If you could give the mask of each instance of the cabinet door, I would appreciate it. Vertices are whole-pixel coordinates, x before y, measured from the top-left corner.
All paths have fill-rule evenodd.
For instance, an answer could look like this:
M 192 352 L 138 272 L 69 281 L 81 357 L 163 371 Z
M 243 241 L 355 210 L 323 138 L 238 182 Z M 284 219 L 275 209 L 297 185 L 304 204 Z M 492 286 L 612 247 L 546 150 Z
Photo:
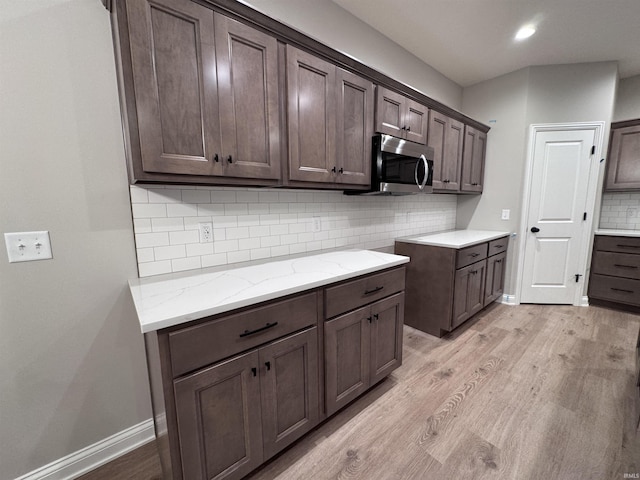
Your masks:
M 287 46 L 288 125 L 289 137 L 289 175 L 291 180 L 331 183 L 335 180 L 332 169 L 336 167 L 336 106 L 335 83 L 336 67 L 329 63 L 291 46 Z
M 405 98 L 405 105 L 404 120 L 405 134 L 404 139 L 425 145 L 427 142 L 427 138 L 429 118 L 429 110 L 427 107 L 412 100 Z
M 326 409 L 329 416 L 363 393 L 369 387 L 370 357 L 369 324 L 371 316 L 370 307 L 365 307 L 326 322 L 324 326 L 325 334 L 325 379 Z
M 606 191 L 640 190 L 640 124 L 638 125 L 625 127 L 612 130 L 606 181 L 605 186 Z
M 464 134 L 464 127 L 463 123 L 450 118 L 445 115 L 430 109 L 429 116 L 428 145 L 434 149 L 434 162 L 433 185 L 434 189 L 456 191 L 460 190 L 460 182 Z
M 404 292 L 387 298 L 376 303 L 371 306 L 372 320 L 370 326 L 370 359 L 371 374 L 370 379 L 370 385 L 377 383 L 402 364 L 402 351 L 404 308 Z
M 484 260 L 467 266 L 456 271 L 454 290 L 454 302 L 452 324 L 451 329 L 454 329 L 470 317 L 482 309 L 484 305 L 485 292 L 486 260 Z
M 204 175 L 221 174 L 220 164 L 214 162 L 214 157 L 219 151 L 219 134 L 214 37 L 214 16 L 211 10 L 188 0 L 147 0 L 126 3 L 130 41 L 131 56 L 143 171 L 179 174 Z
M 485 293 L 484 306 L 486 306 L 502 296 L 504 289 L 504 280 L 506 257 L 506 252 L 487 258 L 487 270 L 485 286 Z
M 317 328 L 315 327 L 263 347 L 259 350 L 261 374 L 262 411 L 264 454 L 266 460 L 314 427 L 319 419 Z
M 258 352 L 254 351 L 174 381 L 178 433 L 182 458 L 183 479 L 239 479 L 260 465 L 263 459 L 260 389 L 259 378 L 256 374 L 259 363 Z
M 371 185 L 371 169 L 372 161 L 371 154 L 373 130 L 373 113 L 374 87 L 371 82 L 349 72 L 338 68 L 336 71 L 337 75 L 338 95 L 337 118 L 337 155 L 338 169 L 337 182 L 341 183 L 363 185 Z
M 376 102 L 376 132 L 392 135 L 400 138 L 404 138 L 405 126 L 404 121 L 405 97 L 399 94 L 386 89 L 382 87 L 378 87 Z
M 278 76 L 278 55 L 276 39 L 257 30 L 216 13 L 215 18 L 219 102 L 222 145 L 219 160 L 224 166 L 224 175 L 233 177 L 279 179 L 281 173 L 280 164 L 280 136 Z
M 486 134 L 477 130 L 467 125 L 465 129 L 462 174 L 461 191 L 468 192 L 482 192 L 483 184 L 483 176 L 486 148 Z

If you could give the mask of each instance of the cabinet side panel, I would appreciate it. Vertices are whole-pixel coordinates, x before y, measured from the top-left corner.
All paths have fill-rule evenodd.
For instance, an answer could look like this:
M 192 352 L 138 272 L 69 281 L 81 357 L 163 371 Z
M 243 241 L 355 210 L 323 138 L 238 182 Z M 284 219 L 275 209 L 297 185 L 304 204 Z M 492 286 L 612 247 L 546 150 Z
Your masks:
M 169 399 L 165 399 L 165 393 L 162 370 L 162 361 L 157 332 L 149 332 L 144 335 L 145 347 L 151 396 L 156 442 L 163 472 L 163 478 L 168 479 L 181 478 L 179 465 L 174 469 L 171 457 L 171 445 L 174 440 L 170 439 L 170 434 L 175 434 L 168 427 L 166 406 L 168 402 L 174 403 Z M 172 390 L 168 389 L 167 394 L 172 395 Z M 164 364 L 168 366 L 170 362 L 166 360 Z M 170 379 L 170 372 L 166 376 Z M 175 454 L 179 454 L 176 450 Z
M 396 242 L 395 247 L 395 254 L 408 256 L 412 259 L 406 267 L 405 308 L 405 324 L 436 336 L 442 336 L 442 331 L 449 331 L 451 326 L 456 250 L 447 248 Z

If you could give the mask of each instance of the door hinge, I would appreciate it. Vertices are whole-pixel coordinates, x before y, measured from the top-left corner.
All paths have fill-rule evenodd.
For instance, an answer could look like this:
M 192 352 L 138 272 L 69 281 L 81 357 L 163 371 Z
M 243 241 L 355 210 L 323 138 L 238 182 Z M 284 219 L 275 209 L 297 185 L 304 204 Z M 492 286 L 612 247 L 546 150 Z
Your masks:
M 583 275 L 579 274 L 575 274 L 575 282 L 577 283 L 579 282 L 579 278 Z
M 591 155 L 594 155 L 595 153 L 596 147 L 597 146 L 593 145 L 591 151 Z
M 583 217 L 583 221 L 586 221 L 587 219 L 587 212 L 584 212 Z

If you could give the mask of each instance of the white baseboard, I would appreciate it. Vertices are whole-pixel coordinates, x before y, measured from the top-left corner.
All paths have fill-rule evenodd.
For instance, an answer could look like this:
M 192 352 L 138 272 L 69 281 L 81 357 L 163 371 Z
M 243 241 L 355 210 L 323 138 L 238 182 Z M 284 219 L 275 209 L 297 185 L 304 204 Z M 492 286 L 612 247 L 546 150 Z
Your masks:
M 588 296 L 582 296 L 580 305 L 578 306 L 588 307 L 589 305 L 589 300 Z
M 501 303 L 509 305 L 517 305 L 516 301 L 515 300 L 515 295 L 503 294 L 502 298 L 501 299 Z
M 94 469 L 151 441 L 155 438 L 153 420 L 149 419 L 113 435 L 94 444 L 66 456 L 22 476 L 14 480 L 68 480 L 76 478 Z

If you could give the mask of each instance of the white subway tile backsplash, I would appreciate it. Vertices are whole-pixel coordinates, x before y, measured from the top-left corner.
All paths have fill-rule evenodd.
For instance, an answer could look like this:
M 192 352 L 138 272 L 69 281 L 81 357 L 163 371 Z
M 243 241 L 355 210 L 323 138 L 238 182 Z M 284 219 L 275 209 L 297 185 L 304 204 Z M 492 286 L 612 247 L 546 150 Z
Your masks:
M 630 192 L 625 193 L 603 193 L 599 227 L 603 228 L 629 230 L 640 230 L 640 193 Z
M 144 186 L 131 186 L 131 197 L 140 277 L 308 252 L 331 248 L 393 248 L 393 242 L 396 237 L 455 228 L 457 197 L 444 195 L 397 197 L 357 197 L 345 196 L 340 192 L 279 190 L 208 187 Z M 620 204 L 622 199 L 617 198 L 617 210 L 603 208 L 603 221 L 608 211 L 608 218 L 617 223 L 626 220 L 627 207 L 635 204 Z M 199 223 L 213 223 L 213 243 L 200 243 Z M 316 217 L 320 220 L 320 231 L 314 232 Z M 634 200 L 633 194 L 623 200 Z M 635 200 L 640 203 L 640 194 Z

